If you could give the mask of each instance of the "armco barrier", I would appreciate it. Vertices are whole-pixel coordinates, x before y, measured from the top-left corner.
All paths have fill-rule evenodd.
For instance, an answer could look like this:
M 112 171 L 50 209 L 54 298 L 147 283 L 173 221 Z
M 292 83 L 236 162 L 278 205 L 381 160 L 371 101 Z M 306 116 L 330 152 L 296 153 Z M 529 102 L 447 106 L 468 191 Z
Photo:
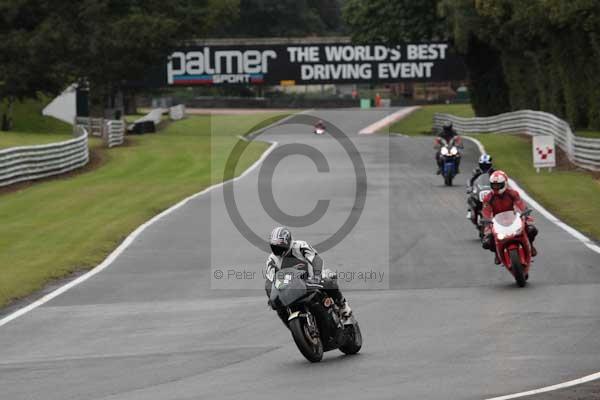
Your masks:
M 88 133 L 84 128 L 78 127 L 76 138 L 61 142 L 43 145 L 28 146 L 11 148 L 0 151 L 0 186 L 6 186 L 14 183 L 42 178 L 67 172 L 86 165 L 89 160 Z
M 181 104 L 169 108 L 169 116 L 171 120 L 180 120 L 184 118 L 186 113 L 186 110 L 185 105 Z
M 75 120 L 75 129 L 83 128 L 88 129 L 88 132 L 94 132 L 92 136 L 97 136 L 102 138 L 108 148 L 120 145 L 124 142 L 124 139 L 126 126 L 124 120 L 107 120 L 100 118 L 76 117 Z
M 106 141 L 109 148 L 123 144 L 124 140 L 125 132 L 125 122 L 122 120 L 111 120 L 106 123 Z
M 600 139 L 593 139 L 576 136 L 572 131 L 568 123 L 552 114 L 538 111 L 523 110 L 490 117 L 463 118 L 452 115 L 436 113 L 434 117 L 434 128 L 440 130 L 446 121 L 451 121 L 458 133 L 524 133 L 532 136 L 541 135 L 553 135 L 558 146 L 565 152 L 572 163 L 582 168 L 596 171 L 600 171 Z
M 138 119 L 128 126 L 127 129 L 129 132 L 138 134 L 152 132 L 156 132 L 158 126 L 162 119 L 162 115 L 169 110 L 161 108 L 157 108 L 152 110 L 144 116 Z
M 87 130 L 91 136 L 101 137 L 103 134 L 104 123 L 104 119 L 100 118 L 80 117 L 76 117 L 74 125 L 81 126 Z

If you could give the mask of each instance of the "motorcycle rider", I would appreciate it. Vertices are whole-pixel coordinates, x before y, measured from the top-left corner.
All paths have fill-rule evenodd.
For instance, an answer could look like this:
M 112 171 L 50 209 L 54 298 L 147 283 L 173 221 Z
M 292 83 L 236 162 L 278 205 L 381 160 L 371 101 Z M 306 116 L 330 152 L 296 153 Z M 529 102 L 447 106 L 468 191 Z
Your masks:
M 318 120 L 314 127 L 314 128 L 315 133 L 318 129 L 325 131 L 325 125 L 323 121 L 322 120 Z
M 495 170 L 492 164 L 492 157 L 488 154 L 482 154 L 479 159 L 478 164 L 478 168 L 474 169 L 468 185 L 467 193 L 472 193 L 473 189 L 473 185 L 476 179 L 482 175 L 488 173 L 490 177 Z M 469 207 L 467 215 L 467 219 L 471 219 L 471 221 L 475 224 L 477 223 L 475 209 L 477 204 L 473 204 L 471 198 L 469 198 Z
M 490 180 L 490 184 L 492 191 L 485 196 L 483 200 L 482 216 L 490 222 L 494 216 L 499 213 L 513 210 L 522 214 L 527 209 L 527 205 L 520 197 L 519 193 L 508 186 L 509 178 L 505 172 L 499 170 L 492 173 Z M 500 261 L 496 253 L 495 244 L 491 229 L 491 225 L 487 224 L 484 234 L 484 238 L 482 242 L 482 247 L 495 253 L 495 263 L 499 265 Z M 526 231 L 528 237 L 531 244 L 532 257 L 537 256 L 537 251 L 533 245 L 533 241 L 539 232 L 533 223 L 533 218 L 527 217 L 525 221 Z
M 487 173 L 491 176 L 495 170 L 492 163 L 493 159 L 489 154 L 484 154 L 480 156 L 478 163 L 478 168 L 474 169 L 471 177 L 469 183 L 469 188 L 472 188 L 474 181 L 480 176 Z
M 299 263 L 306 264 L 306 268 L 309 280 L 321 284 L 324 290 L 335 302 L 341 309 L 342 318 L 346 319 L 350 317 L 353 312 L 341 292 L 337 284 L 337 277 L 330 271 L 323 268 L 324 262 L 313 247 L 304 241 L 298 240 L 293 240 L 289 229 L 282 227 L 277 227 L 272 230 L 269 240 L 270 246 L 272 252 L 268 257 L 266 263 L 266 269 L 267 279 L 265 286 L 267 297 L 270 297 L 271 285 L 277 271 L 285 267 L 295 266 Z M 287 320 L 287 315 L 280 315 L 280 317 L 286 324 Z
M 443 146 L 442 138 L 448 145 L 453 138 L 455 146 L 461 149 L 463 148 L 462 139 L 457 133 L 454 129 L 452 122 L 448 121 L 444 123 L 442 131 L 440 133 L 436 138 L 434 143 L 434 147 L 437 151 L 435 157 L 438 168 L 436 174 L 439 175 L 442 173 L 443 165 L 443 161 L 441 155 L 441 149 Z M 461 158 L 460 151 L 458 156 L 457 154 L 456 161 L 457 173 L 460 173 L 460 164 Z

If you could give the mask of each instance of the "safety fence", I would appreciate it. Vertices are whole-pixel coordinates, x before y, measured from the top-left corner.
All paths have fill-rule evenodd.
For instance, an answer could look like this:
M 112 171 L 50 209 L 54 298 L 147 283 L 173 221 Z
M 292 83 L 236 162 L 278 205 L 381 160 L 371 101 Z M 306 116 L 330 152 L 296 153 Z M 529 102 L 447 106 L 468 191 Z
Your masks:
M 76 117 L 74 126 L 81 126 L 85 128 L 91 136 L 102 137 L 104 130 L 104 119 L 100 118 L 80 117 Z
M 0 151 L 0 186 L 5 186 L 19 182 L 33 180 L 60 174 L 79 168 L 87 164 L 89 160 L 88 133 L 82 126 L 75 129 L 76 137 L 66 141 L 43 145 L 16 147 Z
M 538 111 L 523 110 L 490 117 L 462 118 L 453 115 L 436 113 L 434 117 L 434 129 L 441 130 L 445 122 L 451 121 L 459 134 L 480 133 L 523 133 L 531 136 L 544 135 L 550 135 L 554 137 L 557 144 L 567 155 L 570 161 L 577 166 L 585 169 L 600 171 L 600 139 L 583 138 L 575 135 L 567 122 L 551 114 Z
M 169 108 L 169 116 L 171 120 L 180 120 L 184 118 L 186 113 L 186 109 L 185 105 L 181 104 Z
M 135 133 L 139 134 L 152 132 L 156 132 L 164 114 L 168 114 L 170 119 L 174 121 L 183 119 L 186 115 L 186 109 L 185 105 L 182 104 L 167 108 L 155 108 L 142 117 L 136 120 L 126 128 L 131 133 Z
M 109 148 L 120 145 L 124 143 L 125 130 L 126 126 L 124 120 L 111 120 L 106 123 L 106 142 Z
M 126 125 L 123 120 L 108 120 L 100 118 L 76 117 L 74 127 L 77 128 L 86 128 L 91 135 L 102 138 L 108 148 L 120 145 L 124 143 L 124 140 Z

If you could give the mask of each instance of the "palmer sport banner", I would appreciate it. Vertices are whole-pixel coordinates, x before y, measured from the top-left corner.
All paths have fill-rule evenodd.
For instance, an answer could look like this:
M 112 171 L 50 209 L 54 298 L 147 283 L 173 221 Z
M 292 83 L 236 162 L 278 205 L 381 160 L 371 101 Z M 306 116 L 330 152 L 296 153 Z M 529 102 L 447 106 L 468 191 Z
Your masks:
M 452 52 L 447 43 L 419 43 L 421 44 L 377 45 L 326 44 L 232 46 L 205 46 L 181 49 L 172 53 L 164 71 L 163 84 L 174 85 L 263 84 L 280 85 L 338 83 L 394 82 L 409 81 L 445 81 L 466 79 L 466 72 L 462 59 Z

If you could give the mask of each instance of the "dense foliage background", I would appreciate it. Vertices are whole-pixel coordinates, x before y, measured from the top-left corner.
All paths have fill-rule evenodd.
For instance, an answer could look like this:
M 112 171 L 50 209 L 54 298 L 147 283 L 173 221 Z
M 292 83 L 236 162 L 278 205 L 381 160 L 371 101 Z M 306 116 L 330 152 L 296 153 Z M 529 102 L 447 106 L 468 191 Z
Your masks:
M 419 1 L 403 0 L 392 2 L 384 0 L 346 0 L 344 15 L 356 41 L 387 41 L 443 39 L 452 41 L 458 51 L 464 54 L 470 75 L 471 95 L 476 113 L 483 116 L 525 108 L 547 111 L 567 119 L 574 127 L 600 129 L 600 0 L 433 0 Z
M 448 40 L 454 43 L 456 51 L 464 54 L 469 73 L 473 105 L 478 115 L 489 115 L 526 108 L 548 111 L 566 119 L 575 127 L 600 129 L 600 1 L 594 0 L 241 0 L 21 0 L 0 0 L 0 98 L 6 106 L 18 98 L 34 97 L 40 92 L 55 94 L 72 81 L 88 81 L 96 99 L 103 99 L 122 89 L 124 82 L 139 79 L 150 65 L 160 65 L 174 47 L 186 40 L 202 37 L 254 37 L 335 35 L 351 33 L 356 42 L 391 42 L 432 40 Z

